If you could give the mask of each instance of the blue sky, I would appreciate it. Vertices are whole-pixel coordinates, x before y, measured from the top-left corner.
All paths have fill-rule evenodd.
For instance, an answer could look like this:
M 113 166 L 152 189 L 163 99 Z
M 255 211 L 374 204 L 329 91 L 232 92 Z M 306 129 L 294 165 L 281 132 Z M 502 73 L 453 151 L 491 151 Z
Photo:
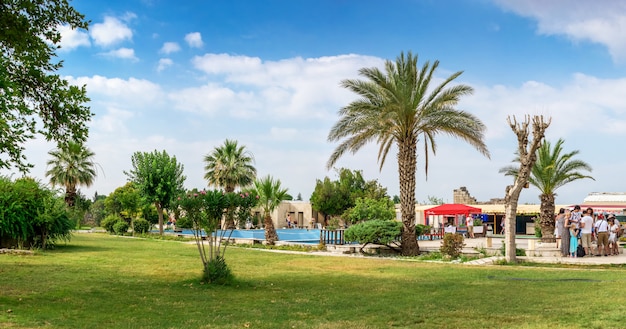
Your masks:
M 127 181 L 122 171 L 130 169 L 133 151 L 165 150 L 184 164 L 187 188 L 205 188 L 203 157 L 226 139 L 236 139 L 254 154 L 258 174 L 278 177 L 294 196 L 299 193 L 308 200 L 317 179 L 338 177 L 324 166 L 336 144 L 325 141 L 340 109 L 356 97 L 338 85 L 342 79 L 357 78 L 359 68 L 378 66 L 407 50 L 419 54 L 420 62 L 440 60 L 437 78 L 444 78 L 457 71 L 465 71 L 456 81 L 473 86 L 475 93 L 461 100 L 459 108 L 473 113 L 487 125 L 486 143 L 492 155 L 489 160 L 461 141 L 440 135 L 436 157 L 430 158 L 428 179 L 423 173 L 423 154 L 418 154 L 417 201 L 425 201 L 430 195 L 452 203 L 452 191 L 464 185 L 480 202 L 502 197 L 511 179 L 498 173 L 498 169 L 510 163 L 516 149 L 516 137 L 506 123 L 506 116 L 543 115 L 553 120 L 547 132 L 547 140 L 565 139 L 565 151 L 580 150 L 578 158 L 591 164 L 595 180 L 577 181 L 557 190 L 557 204 L 580 203 L 589 192 L 623 192 L 626 157 L 622 143 L 626 133 L 626 42 L 621 31 L 626 30 L 626 4 L 617 1 L 509 0 L 410 1 L 338 0 L 296 1 L 169 1 L 153 0 L 99 1 L 77 0 L 70 2 L 92 22 L 89 31 L 63 31 L 62 49 L 58 53 L 65 63 L 61 73 L 73 83 L 86 85 L 95 117 L 91 123 L 88 145 L 102 169 L 93 187 L 81 189 L 86 195 L 107 194 Z M 346 154 L 336 166 L 363 170 L 366 179 L 377 179 L 392 195 L 399 194 L 395 153 L 390 154 L 382 171 L 378 170 L 376 145 L 369 145 L 356 154 Z M 30 174 L 45 181 L 45 160 L 54 145 L 38 139 L 27 144 L 29 161 L 36 165 Z M 538 191 L 532 187 L 521 194 L 521 203 L 538 203 Z

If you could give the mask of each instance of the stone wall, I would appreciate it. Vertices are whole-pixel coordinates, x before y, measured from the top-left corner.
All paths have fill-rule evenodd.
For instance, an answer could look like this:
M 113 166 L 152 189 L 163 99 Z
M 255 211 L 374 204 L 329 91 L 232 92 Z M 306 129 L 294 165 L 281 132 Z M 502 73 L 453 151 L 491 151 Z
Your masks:
M 465 186 L 463 186 L 458 189 L 453 190 L 453 203 L 458 204 L 477 204 L 476 198 L 472 197 L 469 192 Z

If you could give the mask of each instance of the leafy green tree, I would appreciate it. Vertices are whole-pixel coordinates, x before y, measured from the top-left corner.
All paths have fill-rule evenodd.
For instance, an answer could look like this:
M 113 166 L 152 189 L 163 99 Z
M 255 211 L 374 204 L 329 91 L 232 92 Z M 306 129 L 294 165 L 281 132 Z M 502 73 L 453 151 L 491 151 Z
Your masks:
M 338 216 L 347 217 L 350 208 L 354 207 L 357 198 L 368 198 L 377 200 L 389 198 L 385 189 L 375 180 L 366 181 L 362 175 L 362 171 L 358 170 L 351 170 L 346 168 L 342 168 L 337 171 L 339 179 L 335 181 L 331 181 L 327 176 L 322 180 L 317 180 L 315 189 L 310 198 L 313 209 L 321 213 L 325 216 Z
M 351 207 L 350 200 L 350 195 L 349 190 L 341 189 L 337 181 L 331 181 L 329 177 L 326 177 L 322 180 L 317 180 L 314 192 L 311 195 L 310 201 L 313 209 L 323 214 L 325 218 L 328 216 L 338 216 Z
M 76 229 L 80 229 L 83 222 L 90 219 L 88 210 L 89 210 L 92 204 L 92 200 L 88 198 L 78 190 L 74 202 L 74 206 L 68 209 L 68 215 L 71 221 L 73 222 Z
M 134 182 L 128 182 L 123 186 L 118 188 L 105 199 L 105 203 L 111 211 L 114 211 L 121 216 L 130 220 L 130 225 L 134 232 L 134 222 L 140 212 L 144 202 L 139 191 L 136 187 Z
M 65 1 L 53 0 L 11 0 L 0 2 L 0 43 L 2 50 L 0 56 L 0 94 L 2 98 L 0 105 L 0 155 L 0 169 L 15 166 L 20 172 L 27 172 L 31 167 L 23 153 L 25 143 L 39 133 L 49 141 L 53 140 L 63 144 L 73 141 L 83 142 L 87 139 L 88 131 L 87 123 L 92 115 L 88 107 L 82 105 L 90 100 L 86 96 L 85 87 L 70 86 L 57 72 L 62 66 L 62 62 L 55 60 L 57 50 L 60 46 L 61 37 L 59 27 L 68 26 L 73 29 L 87 29 L 88 24 L 83 15 L 78 12 Z
M 398 195 L 394 195 L 393 198 L 394 205 L 395 204 L 399 204 L 400 202 L 400 197 Z
M 367 198 L 357 198 L 355 206 L 348 211 L 347 219 L 352 223 L 356 223 L 361 221 L 376 220 L 390 220 L 395 219 L 395 208 L 393 202 L 388 198 L 375 199 Z
M 531 169 L 530 175 L 528 179 L 529 184 L 538 188 L 540 192 L 540 216 L 539 220 L 541 228 L 542 237 L 546 239 L 554 239 L 554 230 L 555 198 L 557 189 L 571 182 L 587 178 L 594 179 L 593 177 L 582 173 L 582 171 L 592 171 L 591 166 L 584 161 L 573 159 L 580 152 L 577 150 L 565 154 L 563 148 L 564 139 L 559 139 L 554 146 L 546 139 L 537 150 L 537 159 Z M 500 173 L 510 176 L 516 177 L 518 174 L 519 166 L 510 165 L 500 169 Z M 519 164 L 519 156 L 512 161 Z
M 45 249 L 50 247 L 58 240 L 69 240 L 71 236 L 72 223 L 68 216 L 67 209 L 61 199 L 56 196 L 54 192 L 45 187 L 40 183 L 31 178 L 25 177 L 13 181 L 9 178 L 0 176 L 0 248 L 26 248 L 37 247 Z
M 427 200 L 425 203 L 425 204 L 432 205 L 440 205 L 444 204 L 443 198 L 438 198 L 434 196 L 429 195 L 428 197 L 427 195 Z
M 134 182 L 141 195 L 149 202 L 154 204 L 157 210 L 158 216 L 159 231 L 162 236 L 163 233 L 163 209 L 169 206 L 173 198 L 180 194 L 183 190 L 183 184 L 186 178 L 183 174 L 183 165 L 177 162 L 176 157 L 170 157 L 166 151 L 159 152 L 155 150 L 152 152 L 135 152 L 131 159 L 133 169 L 125 173 L 132 182 Z
M 268 244 L 273 245 L 278 238 L 271 216 L 271 213 L 280 203 L 288 198 L 288 190 L 281 187 L 281 181 L 278 179 L 274 179 L 268 175 L 254 181 L 253 193 L 259 197 L 259 204 L 263 211 L 265 231 L 265 239 Z
M 91 204 L 91 205 L 88 211 L 90 217 L 93 221 L 93 225 L 100 227 L 102 221 L 105 217 L 107 214 L 105 206 L 105 199 L 100 198 Z
M 369 244 L 375 244 L 384 245 L 393 250 L 399 251 L 395 242 L 398 241 L 401 235 L 402 227 L 402 223 L 397 221 L 385 220 L 369 220 L 349 227 L 345 232 L 345 240 L 348 242 L 356 242 L 362 245 L 360 249 L 360 253 Z
M 235 188 L 240 187 L 246 187 L 252 184 L 256 177 L 256 169 L 253 165 L 254 161 L 253 155 L 245 149 L 245 146 L 239 146 L 237 141 L 226 139 L 223 146 L 217 147 L 209 154 L 204 158 L 206 172 L 204 178 L 208 180 L 210 186 L 214 186 L 218 188 L 223 188 L 225 192 L 234 192 Z
M 174 207 L 180 208 L 185 215 L 181 220 L 185 226 L 192 228 L 204 270 L 203 281 L 208 283 L 227 284 L 232 280 L 232 274 L 225 261 L 224 256 L 227 244 L 222 242 L 228 241 L 233 230 L 219 230 L 224 213 L 234 208 L 236 220 L 244 220 L 249 218 L 251 210 L 257 203 L 258 199 L 256 195 L 249 193 L 225 193 L 219 190 L 207 191 L 194 189 L 179 196 L 172 203 Z
M 391 147 L 395 144 L 397 151 L 402 219 L 403 223 L 402 238 L 402 254 L 407 255 L 417 255 L 419 251 L 415 229 L 415 201 L 417 150 L 418 139 L 423 140 L 425 153 L 424 162 L 426 173 L 428 172 L 428 163 L 429 149 L 435 154 L 436 148 L 435 137 L 440 134 L 444 134 L 462 139 L 474 147 L 485 156 L 490 156 L 484 141 L 485 125 L 474 115 L 455 108 L 461 97 L 472 93 L 472 88 L 466 85 L 460 84 L 449 86 L 462 72 L 457 72 L 446 78 L 439 85 L 430 86 L 435 71 L 440 64 L 437 60 L 431 65 L 427 61 L 420 70 L 417 65 L 417 57 L 410 52 L 406 56 L 402 52 L 394 62 L 386 60 L 384 73 L 377 68 L 362 68 L 359 72 L 366 80 L 343 80 L 342 86 L 354 92 L 361 97 L 339 110 L 340 120 L 332 127 L 328 137 L 329 142 L 341 141 L 328 160 L 327 167 L 331 168 L 346 151 L 354 153 L 369 142 L 377 142 L 380 146 L 378 156 L 381 169 Z
M 50 179 L 50 183 L 54 186 L 59 185 L 65 187 L 65 201 L 69 208 L 74 206 L 77 194 L 77 186 L 84 186 L 88 187 L 92 185 L 96 176 L 96 164 L 93 160 L 95 154 L 81 143 L 73 141 L 71 141 L 66 144 L 60 145 L 57 149 L 47 152 L 52 158 L 46 162 L 49 169 L 45 174 Z

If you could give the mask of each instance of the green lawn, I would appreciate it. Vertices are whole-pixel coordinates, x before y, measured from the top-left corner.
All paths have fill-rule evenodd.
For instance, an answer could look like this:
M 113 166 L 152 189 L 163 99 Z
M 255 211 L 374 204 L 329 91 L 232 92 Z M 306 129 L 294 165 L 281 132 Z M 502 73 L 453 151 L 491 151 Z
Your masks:
M 68 245 L 61 245 L 55 251 L 38 252 L 33 256 L 0 255 L 0 328 L 347 328 L 626 328 L 626 268 L 572 268 L 513 266 L 478 267 L 454 264 L 289 254 L 234 248 L 227 249 L 226 259 L 237 279 L 237 285 L 228 287 L 200 285 L 201 265 L 195 245 L 172 241 L 133 239 L 97 234 L 76 234 Z

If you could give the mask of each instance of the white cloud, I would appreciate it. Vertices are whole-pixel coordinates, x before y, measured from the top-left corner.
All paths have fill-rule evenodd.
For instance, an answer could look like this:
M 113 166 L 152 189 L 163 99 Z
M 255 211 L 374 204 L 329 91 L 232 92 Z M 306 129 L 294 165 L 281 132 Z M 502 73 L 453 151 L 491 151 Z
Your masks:
M 194 67 L 208 74 L 244 74 L 251 71 L 254 72 L 261 69 L 261 61 L 259 57 L 237 56 L 233 56 L 226 54 L 206 54 L 203 56 L 196 56 L 191 60 Z
M 220 88 L 230 89 L 230 83 L 239 87 L 238 91 L 231 90 L 231 95 L 238 95 L 239 102 L 236 108 L 239 114 L 247 116 L 257 112 L 257 117 L 269 115 L 279 117 L 326 118 L 354 97 L 338 85 L 342 79 L 355 77 L 359 68 L 381 65 L 383 61 L 378 58 L 354 55 L 346 55 L 304 59 L 299 57 L 284 60 L 262 62 L 261 58 L 223 54 L 206 54 L 193 58 L 192 63 L 197 69 L 207 74 L 209 81 L 218 78 L 225 82 Z M 221 104 L 219 99 L 214 99 L 210 106 L 205 102 L 196 102 L 212 114 L 220 107 L 232 108 L 233 107 Z M 200 111 L 200 106 L 189 105 L 193 97 L 177 97 L 178 108 L 193 108 Z M 206 91 L 196 91 L 200 96 Z M 185 92 L 190 93 L 194 88 L 190 88 Z
M 523 16 L 530 17 L 537 20 L 539 33 L 550 35 L 564 35 L 575 41 L 588 41 L 601 44 L 607 47 L 611 55 L 615 61 L 626 61 L 626 40 L 623 36 L 623 32 L 626 28 L 626 2 L 609 0 L 583 1 L 553 0 L 549 1 L 539 0 L 527 0 L 523 1 L 513 0 L 493 0 L 502 7 Z
M 114 134 L 118 136 L 128 134 L 128 129 L 126 123 L 129 120 L 134 116 L 133 112 L 113 107 L 107 108 L 106 114 L 99 116 L 94 117 L 92 124 L 92 126 L 98 134 L 99 133 Z
M 114 45 L 124 41 L 132 39 L 133 33 L 129 27 L 117 18 L 109 16 L 105 16 L 103 23 L 97 23 L 90 27 L 90 34 L 94 41 L 99 46 L 106 47 Z
M 192 33 L 188 33 L 184 38 L 188 45 L 193 48 L 201 48 L 203 45 L 203 43 L 201 35 L 199 32 L 194 32 Z
M 128 110 L 136 110 L 137 108 L 150 107 L 163 100 L 164 94 L 160 86 L 150 81 L 144 79 L 128 78 L 130 79 L 108 78 L 103 76 L 95 75 L 91 77 L 80 77 L 76 78 L 72 77 L 67 78 L 70 83 L 76 85 L 85 85 L 90 98 L 95 99 L 101 99 L 108 104 L 114 103 L 116 108 Z
M 118 49 L 109 51 L 101 54 L 102 55 L 106 57 L 116 58 L 127 59 L 133 61 L 138 61 L 138 59 L 135 55 L 134 53 L 134 49 L 130 48 L 120 48 Z
M 157 70 L 157 72 L 160 72 L 170 66 L 173 65 L 173 60 L 172 60 L 168 58 L 161 58 L 158 63 Z
M 180 51 L 181 49 L 177 42 L 165 42 L 160 50 L 160 53 L 167 54 L 168 54 Z
M 72 50 L 81 46 L 89 47 L 91 45 L 88 33 L 81 30 L 73 29 L 68 25 L 63 25 L 58 28 L 61 35 L 61 40 L 60 44 L 61 46 L 61 50 Z
M 74 84 L 86 84 L 92 110 L 96 113 L 90 131 L 90 146 L 106 173 L 106 179 L 100 178 L 87 194 L 111 192 L 126 181 L 123 170 L 129 170 L 131 153 L 139 151 L 165 150 L 185 164 L 186 187 L 204 187 L 202 156 L 228 138 L 236 139 L 254 154 L 259 175 L 270 174 L 280 179 L 292 194 L 302 193 L 305 200 L 313 190 L 316 179 L 336 175 L 324 167 L 336 144 L 326 142 L 329 129 L 336 122 L 338 110 L 356 97 L 338 85 L 341 79 L 357 77 L 357 70 L 363 67 L 382 66 L 381 58 L 355 55 L 347 55 L 316 58 L 292 58 L 276 61 L 225 55 L 198 57 L 194 64 L 205 76 L 198 83 L 190 79 L 188 88 L 165 87 L 146 79 L 124 79 L 99 76 L 68 78 Z M 558 190 L 557 203 L 578 202 L 591 190 L 605 191 L 613 187 L 619 191 L 618 179 L 612 176 L 626 163 L 615 143 L 623 140 L 626 133 L 626 100 L 621 96 L 626 87 L 626 79 L 603 79 L 588 75 L 573 74 L 567 82 L 557 85 L 536 81 L 528 81 L 515 86 L 489 85 L 473 85 L 476 93 L 461 100 L 459 107 L 476 115 L 488 126 L 486 142 L 492 155 L 491 161 L 482 156 L 467 143 L 441 135 L 437 136 L 437 155 L 429 158 L 428 180 L 423 176 L 423 154 L 418 153 L 417 200 L 424 201 L 430 195 L 452 202 L 452 190 L 464 185 L 480 201 L 502 196 L 510 179 L 498 173 L 498 169 L 510 163 L 514 156 L 517 141 L 506 121 L 507 115 L 514 115 L 521 121 L 526 114 L 545 114 L 553 119 L 546 136 L 550 140 L 565 138 L 567 151 L 580 150 L 580 157 L 594 168 L 593 176 L 598 180 L 568 185 Z M 370 143 L 357 153 L 344 155 L 335 166 L 363 170 L 366 179 L 378 179 L 392 196 L 399 193 L 395 150 L 391 150 L 381 173 L 377 159 L 378 146 Z M 45 154 L 34 148 L 28 154 L 30 160 L 45 166 Z M 523 192 L 520 202 L 538 202 L 536 191 L 531 188 Z M 242 70 L 235 64 L 246 65 L 247 70 Z M 607 163 L 607 153 L 611 153 L 611 164 Z M 212 69 L 217 62 L 221 69 Z M 437 77 L 445 76 L 442 70 Z

